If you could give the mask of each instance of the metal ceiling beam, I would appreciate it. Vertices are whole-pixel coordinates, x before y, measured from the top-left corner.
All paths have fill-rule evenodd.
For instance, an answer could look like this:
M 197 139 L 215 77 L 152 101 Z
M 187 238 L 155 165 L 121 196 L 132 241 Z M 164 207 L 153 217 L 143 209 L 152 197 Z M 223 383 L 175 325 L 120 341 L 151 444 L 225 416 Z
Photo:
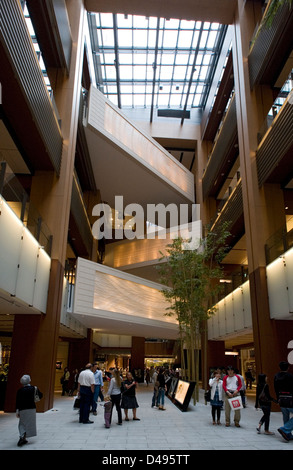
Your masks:
M 117 14 L 113 14 L 113 25 L 114 39 L 115 59 L 116 78 L 117 84 L 117 94 L 118 108 L 121 109 L 121 98 L 120 79 L 119 56 L 119 53 L 118 48 L 119 50 L 118 41 L 117 18 Z
M 92 51 L 93 61 L 96 79 L 96 83 L 97 87 L 99 90 L 103 90 L 103 82 L 102 73 L 99 55 L 98 56 L 99 50 L 99 45 L 98 41 L 97 30 L 96 19 L 95 14 L 89 13 L 87 15 L 88 20 L 89 28 L 90 39 L 92 47 Z
M 197 55 L 198 57 L 199 47 L 200 43 L 203 29 L 204 24 L 202 21 L 197 44 L 197 45 L 196 49 L 194 53 L 194 57 L 193 64 L 192 68 L 188 85 L 188 89 L 187 91 L 185 103 L 183 111 L 183 115 L 181 121 L 181 125 L 183 125 L 185 115 L 187 107 L 188 101 L 189 96 L 193 78 L 193 75 L 195 70 Z
M 217 42 L 217 47 L 214 52 L 213 62 L 210 68 L 209 73 L 207 80 L 206 80 L 208 85 L 206 90 L 202 97 L 200 105 L 200 106 L 203 110 L 205 106 L 207 101 L 209 92 L 213 79 L 216 70 L 220 55 L 221 50 L 222 50 L 227 30 L 227 26 L 226 25 L 222 25 L 221 27 L 220 36 Z
M 154 99 L 156 80 L 156 76 L 157 62 L 158 48 L 159 36 L 159 32 L 160 28 L 159 27 L 160 23 L 160 19 L 158 16 L 157 21 L 156 39 L 155 52 L 155 58 L 153 66 L 153 81 L 152 96 L 152 100 L 150 116 L 150 121 L 152 124 L 153 118 Z

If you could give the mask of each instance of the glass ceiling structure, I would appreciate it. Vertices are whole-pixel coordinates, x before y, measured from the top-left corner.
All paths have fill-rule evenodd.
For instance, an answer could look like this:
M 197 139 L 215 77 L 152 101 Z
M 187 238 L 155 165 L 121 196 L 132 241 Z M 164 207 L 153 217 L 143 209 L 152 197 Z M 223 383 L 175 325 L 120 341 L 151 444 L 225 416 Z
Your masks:
M 152 120 L 155 109 L 158 116 L 175 117 L 183 119 L 188 118 L 192 108 L 204 108 L 221 48 L 226 32 L 226 26 L 215 23 L 127 15 L 121 14 L 88 14 L 90 28 L 93 56 L 97 79 L 97 87 L 104 93 L 107 98 L 121 109 L 138 108 L 150 109 L 150 120 Z

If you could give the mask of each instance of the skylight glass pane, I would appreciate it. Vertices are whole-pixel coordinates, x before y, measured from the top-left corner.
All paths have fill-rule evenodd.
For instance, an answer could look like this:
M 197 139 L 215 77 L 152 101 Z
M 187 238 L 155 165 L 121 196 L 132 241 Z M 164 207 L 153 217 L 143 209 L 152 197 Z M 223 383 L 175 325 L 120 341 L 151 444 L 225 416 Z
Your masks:
M 217 31 L 211 31 L 209 34 L 209 35 L 207 43 L 207 47 L 209 48 L 213 48 L 217 37 Z
M 166 20 L 165 23 L 165 28 L 168 29 L 173 29 L 177 30 L 179 26 L 179 20 L 177 19 L 169 19 L 171 20 Z
M 204 48 L 206 44 L 208 36 L 208 31 L 202 31 L 202 33 L 200 43 L 200 48 Z
M 189 54 L 182 53 L 178 53 L 176 54 L 175 63 L 177 65 L 184 65 L 188 64 L 189 58 Z
M 146 76 L 146 68 L 143 66 L 134 66 L 133 69 L 133 76 L 134 80 L 144 80 Z
M 133 106 L 143 107 L 145 103 L 145 96 L 144 94 L 140 94 L 136 93 L 137 94 L 133 95 Z
M 143 29 L 144 30 L 134 30 L 133 35 L 133 41 L 135 48 L 144 47 L 147 43 L 147 30 Z
M 206 80 L 205 79 L 207 76 L 208 71 L 208 67 L 206 66 L 202 66 L 200 72 L 199 78 L 202 80 Z
M 132 26 L 132 16 L 130 15 L 117 14 L 117 22 L 118 28 L 131 28 Z
M 162 66 L 161 69 L 160 76 L 161 80 L 170 80 L 172 76 L 173 67 L 169 66 Z
M 102 41 L 103 47 L 114 47 L 114 37 L 113 30 L 109 29 L 111 30 L 106 29 L 108 30 L 103 29 L 101 32 L 102 34 Z
M 165 30 L 164 34 L 163 47 L 166 48 L 175 48 L 177 39 L 177 30 L 176 32 L 167 30 Z
M 148 30 L 148 47 L 150 48 L 154 48 L 156 43 L 156 30 L 150 29 L 152 30 Z
M 120 66 L 120 79 L 123 80 L 132 79 L 132 65 L 127 65 L 123 66 Z
M 101 14 L 101 23 L 104 27 L 108 27 L 113 28 L 113 15 L 109 13 L 105 13 Z
M 132 85 L 127 84 L 123 84 L 122 82 L 121 87 L 121 93 L 124 94 L 132 94 L 133 90 L 133 89 Z
M 180 24 L 180 28 L 181 30 L 186 29 L 192 29 L 193 31 L 194 25 L 194 21 L 181 20 Z
M 176 108 L 180 107 L 181 97 L 181 93 L 180 95 L 172 94 L 171 99 L 170 106 L 174 108 L 175 106 Z
M 132 64 L 132 60 L 133 60 L 132 54 L 128 53 L 120 53 L 119 56 L 119 63 L 122 65 L 128 64 L 128 65 Z M 115 56 L 114 57 L 115 59 Z
M 132 107 L 132 103 L 133 95 L 131 94 L 122 94 L 121 97 L 122 106 L 128 107 Z
M 121 29 L 123 30 L 118 30 L 118 38 L 119 46 L 122 47 L 127 47 L 131 48 L 132 46 L 132 30 L 126 29 Z
M 182 107 L 185 103 L 190 78 L 192 77 L 192 85 L 187 107 L 198 106 L 205 102 L 204 95 L 209 91 L 210 83 L 205 81 L 210 78 L 210 67 L 214 65 L 218 53 L 218 43 L 221 38 L 222 26 L 217 23 L 171 19 L 159 18 L 159 35 L 158 48 L 156 52 L 157 29 L 158 19 L 153 17 L 137 16 L 117 14 L 117 45 L 113 30 L 113 14 L 96 14 L 96 29 L 92 32 L 97 34 L 98 50 L 98 56 L 93 52 L 93 58 L 97 67 L 101 69 L 102 82 L 96 85 L 105 93 L 109 92 L 109 97 L 113 103 L 114 84 L 116 85 L 117 76 L 114 64 L 116 59 L 118 60 L 120 82 L 116 92 L 121 94 L 121 106 L 133 107 L 151 106 L 152 102 L 159 107 Z M 153 96 L 153 86 L 154 72 L 156 81 Z M 195 71 L 193 69 L 194 59 L 196 59 Z
M 148 28 L 148 19 L 144 16 L 134 16 L 133 19 L 133 27 L 136 28 Z
M 117 86 L 115 85 L 108 85 L 108 93 L 111 94 L 117 94 Z
M 185 79 L 186 67 L 179 66 L 175 66 L 177 67 L 174 67 L 174 80 L 183 80 Z
M 178 47 L 185 48 L 189 48 L 191 44 L 193 36 L 193 31 L 180 31 L 178 43 Z
M 116 73 L 115 66 L 110 66 L 106 65 L 104 69 L 105 69 L 105 77 L 103 77 L 107 80 L 115 80 L 116 78 Z

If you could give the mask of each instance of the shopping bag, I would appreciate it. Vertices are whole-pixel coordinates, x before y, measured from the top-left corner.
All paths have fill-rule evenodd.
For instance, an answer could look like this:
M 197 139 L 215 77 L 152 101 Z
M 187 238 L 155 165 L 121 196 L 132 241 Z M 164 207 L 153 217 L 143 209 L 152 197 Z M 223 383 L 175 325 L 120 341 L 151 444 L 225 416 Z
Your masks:
M 241 397 L 237 397 L 239 396 L 231 398 L 228 399 L 229 403 L 230 406 L 233 411 L 238 410 L 243 408 Z
M 80 407 L 80 398 L 76 397 L 74 402 L 73 409 L 79 409 Z

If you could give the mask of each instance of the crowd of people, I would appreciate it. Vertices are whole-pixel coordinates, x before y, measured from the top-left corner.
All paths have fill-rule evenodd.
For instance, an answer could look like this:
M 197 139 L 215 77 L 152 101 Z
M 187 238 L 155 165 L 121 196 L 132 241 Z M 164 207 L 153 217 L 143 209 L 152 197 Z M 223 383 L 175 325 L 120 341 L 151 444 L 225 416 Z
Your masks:
M 104 409 L 105 428 L 110 428 L 112 421 L 113 411 L 116 407 L 118 425 L 122 426 L 122 410 L 124 410 L 125 421 L 129 421 L 129 410 L 132 410 L 132 420 L 140 421 L 137 415 L 138 404 L 136 396 L 137 382 L 137 371 L 125 371 L 113 368 L 103 373 L 97 364 L 88 363 L 81 371 L 75 370 L 72 375 L 73 380 L 71 386 L 69 370 L 65 367 L 62 379 L 62 394 L 74 395 L 76 392 L 79 402 L 79 422 L 85 424 L 91 424 L 90 413 L 97 414 L 97 405 L 99 397 Z M 293 376 L 289 371 L 289 363 L 284 361 L 279 364 L 279 370 L 274 377 L 274 386 L 275 398 L 271 395 L 266 374 L 259 374 L 256 386 L 255 408 L 260 408 L 263 414 L 255 430 L 260 433 L 263 425 L 265 435 L 273 435 L 269 428 L 271 408 L 273 402 L 279 405 L 282 413 L 283 425 L 277 430 L 286 442 L 293 440 Z M 225 426 L 231 426 L 231 414 L 234 414 L 234 423 L 236 427 L 240 427 L 241 411 L 246 405 L 245 391 L 248 383 L 233 365 L 226 368 L 218 367 L 214 369 L 209 380 L 209 396 L 205 399 L 210 402 L 213 425 L 221 425 L 221 412 L 224 411 L 225 417 Z M 26 438 L 36 436 L 36 404 L 43 396 L 37 386 L 31 385 L 31 379 L 29 375 L 23 375 L 20 380 L 22 387 L 18 390 L 16 398 L 16 415 L 19 420 L 19 437 L 18 446 L 22 446 L 28 442 Z M 153 386 L 153 392 L 151 406 L 156 407 L 160 410 L 165 410 L 164 403 L 173 377 L 180 378 L 180 371 L 160 367 L 152 368 L 144 370 L 143 379 L 148 387 L 151 382 Z
M 264 433 L 267 435 L 275 435 L 269 430 L 271 409 L 272 403 L 279 404 L 283 419 L 283 426 L 277 429 L 286 442 L 293 440 L 293 417 L 290 416 L 293 414 L 293 376 L 289 371 L 289 362 L 283 361 L 279 363 L 279 372 L 274 375 L 274 390 L 276 397 L 273 397 L 269 388 L 267 375 L 263 373 L 259 374 L 256 387 L 255 400 L 255 409 L 261 409 L 263 414 L 256 428 L 257 433 L 261 433 L 261 427 L 264 426 Z M 225 373 L 221 367 L 215 368 L 209 381 L 210 393 L 208 401 L 210 401 L 213 424 L 221 425 L 221 411 L 225 410 L 225 427 L 230 426 L 231 413 L 234 411 L 234 423 L 236 427 L 240 427 L 241 409 L 246 406 L 245 391 L 247 386 L 244 377 L 232 366 L 228 366 Z M 249 387 L 251 389 L 252 377 L 249 373 Z M 232 400 L 237 397 L 240 399 Z

